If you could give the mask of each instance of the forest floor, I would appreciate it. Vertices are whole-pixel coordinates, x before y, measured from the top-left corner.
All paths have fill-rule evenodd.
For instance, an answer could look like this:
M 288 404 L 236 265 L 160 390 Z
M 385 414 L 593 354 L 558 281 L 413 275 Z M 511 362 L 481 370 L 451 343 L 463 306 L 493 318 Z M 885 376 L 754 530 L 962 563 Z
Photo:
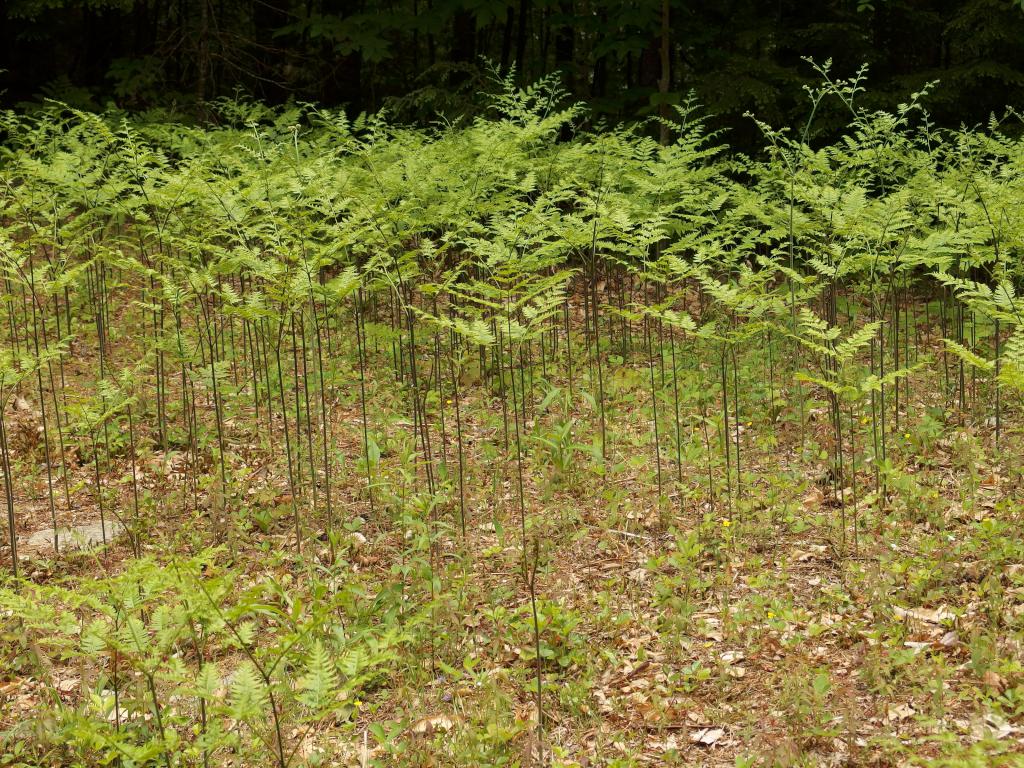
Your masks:
M 358 386 L 333 402 L 331 428 L 338 458 L 332 485 L 337 548 L 331 561 L 322 498 L 292 497 L 280 447 L 283 436 L 242 413 L 228 414 L 230 487 L 191 484 L 186 450 L 161 450 L 144 434 L 134 472 L 140 488 L 141 553 L 164 564 L 216 544 L 215 563 L 245 585 L 275 579 L 294 601 L 316 601 L 316 587 L 333 580 L 356 586 L 367 607 L 357 615 L 370 631 L 418 617 L 384 665 L 386 673 L 353 687 L 331 717 L 285 730 L 297 765 L 538 765 L 585 766 L 1024 765 L 1024 503 L 1021 493 L 1019 422 L 1007 415 L 998 451 L 987 417 L 950 408 L 939 381 L 917 379 L 890 438 L 888 487 L 878 495 L 872 466 L 856 467 L 857 488 L 835 489 L 828 471 L 829 420 L 823 404 L 807 398 L 802 418 L 793 404 L 775 414 L 754 413 L 740 426 L 741 482 L 723 486 L 721 458 L 711 462 L 713 500 L 708 491 L 708 439 L 697 420 L 686 418 L 679 454 L 662 450 L 660 500 L 643 358 L 639 355 L 607 372 L 608 458 L 599 463 L 585 444 L 592 445 L 596 413 L 581 400 L 560 413 L 589 438 L 564 444 L 558 465 L 535 439 L 524 450 L 522 474 L 525 521 L 520 517 L 515 445 L 504 451 L 506 415 L 493 391 L 468 377 L 461 395 L 465 528 L 456 489 L 440 504 L 409 513 L 398 502 L 422 497 L 426 469 L 408 462 L 411 426 L 406 402 L 391 380 L 368 379 L 368 402 L 380 455 L 377 497 L 367 495 Z M 134 559 L 129 539 L 58 556 L 30 536 L 52 527 L 36 403 L 26 394 L 7 411 L 17 472 L 16 509 L 22 572 L 30 583 L 72 590 L 122 573 Z M 0 730 L 11 729 L 47 708 L 74 707 L 88 700 L 98 660 L 67 659 L 47 650 L 48 636 L 13 639 L 13 624 L 0 640 Z M 69 449 L 68 500 L 60 476 L 54 478 L 58 526 L 93 524 L 100 519 L 90 455 Z M 130 454 L 121 448 L 104 468 L 105 524 L 117 518 L 135 531 Z M 458 453 L 450 412 L 443 437 L 435 424 L 433 481 L 457 489 Z M 69 384 L 95 367 L 82 349 L 66 365 Z M 538 713 L 532 585 L 538 612 L 542 705 Z M 536 436 L 553 415 L 540 407 L 523 419 L 526 432 Z M 236 648 L 218 661 L 226 674 L 244 658 Z M 214 412 L 201 396 L 197 418 L 209 424 Z M 380 596 L 394 596 L 398 610 L 378 611 Z M 55 754 L 37 733 L 37 755 Z M 87 623 L 87 607 L 78 606 L 75 621 Z M 797 384 L 779 391 L 795 403 Z M 566 387 L 564 377 L 550 375 L 550 386 Z M 744 373 L 761 376 L 752 357 Z M 303 545 L 297 553 L 295 513 Z M 125 434 L 107 437 L 123 447 Z

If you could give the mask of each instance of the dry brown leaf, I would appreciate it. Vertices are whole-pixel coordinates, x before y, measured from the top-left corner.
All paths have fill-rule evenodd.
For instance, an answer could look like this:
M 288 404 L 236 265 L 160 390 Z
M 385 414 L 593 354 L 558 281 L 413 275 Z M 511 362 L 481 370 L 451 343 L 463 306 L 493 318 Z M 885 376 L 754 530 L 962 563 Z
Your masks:
M 439 732 L 448 732 L 454 727 L 455 721 L 447 715 L 443 714 L 439 714 L 422 718 L 413 725 L 410 730 L 414 735 L 429 736 Z
M 1001 693 L 1006 687 L 1006 680 L 999 674 L 992 670 L 987 670 L 982 676 L 983 683 L 989 688 Z
M 886 718 L 889 722 L 902 721 L 908 719 L 914 715 L 915 711 L 911 705 L 902 703 L 898 704 L 889 704 L 886 708 Z
M 690 734 L 690 742 L 696 744 L 706 746 L 713 746 L 723 736 L 725 732 L 722 728 L 713 727 L 711 728 L 702 728 Z
M 797 763 L 801 754 L 800 748 L 793 739 L 787 738 L 771 747 L 768 757 L 767 764 L 779 768 L 789 768 Z
M 642 583 L 646 581 L 648 577 L 648 571 L 643 567 L 639 567 L 628 572 L 627 576 L 630 580 L 636 583 Z
M 956 614 L 942 606 L 936 609 L 918 608 L 905 609 L 895 605 L 893 609 L 896 615 L 901 618 L 908 618 L 932 624 L 939 624 L 945 621 L 950 621 L 956 618 Z
M 991 729 L 990 735 L 997 739 L 1002 739 L 1012 735 L 1020 733 L 1022 729 L 1014 726 L 1009 723 L 1003 718 L 995 713 L 987 713 L 983 722 Z
M 20 680 L 15 680 L 7 683 L 0 684 L 0 696 L 13 696 L 23 687 L 24 683 Z
M 659 742 L 655 742 L 651 745 L 663 752 L 678 751 L 679 747 L 675 734 L 669 734 L 664 741 Z
M 810 491 L 803 499 L 801 503 L 804 510 L 806 511 L 810 511 L 819 507 L 824 500 L 824 495 L 820 488 L 814 487 Z
M 947 648 L 952 648 L 959 644 L 959 638 L 956 631 L 950 631 L 945 633 L 939 641 L 940 646 Z

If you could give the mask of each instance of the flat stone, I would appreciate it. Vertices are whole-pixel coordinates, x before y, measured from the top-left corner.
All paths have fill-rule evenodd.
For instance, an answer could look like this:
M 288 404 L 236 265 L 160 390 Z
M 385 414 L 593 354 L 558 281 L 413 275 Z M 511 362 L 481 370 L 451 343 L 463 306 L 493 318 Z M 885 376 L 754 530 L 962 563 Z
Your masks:
M 99 520 L 71 527 L 61 527 L 57 529 L 59 547 L 61 551 L 68 549 L 79 549 L 102 545 L 104 541 L 103 531 L 104 527 Z M 54 532 L 52 528 L 35 531 L 27 540 L 27 546 L 40 549 L 47 548 L 52 549 Z M 115 520 L 107 520 L 105 524 L 106 542 L 110 542 L 122 532 L 123 526 Z

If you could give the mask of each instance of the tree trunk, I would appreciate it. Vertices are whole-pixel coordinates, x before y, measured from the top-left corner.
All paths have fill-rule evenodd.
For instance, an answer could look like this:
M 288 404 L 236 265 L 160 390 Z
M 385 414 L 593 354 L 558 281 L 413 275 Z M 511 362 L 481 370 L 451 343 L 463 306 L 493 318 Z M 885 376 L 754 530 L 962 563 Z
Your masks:
M 506 18 L 503 29 L 502 45 L 500 63 L 500 70 L 503 75 L 507 74 L 511 55 L 512 35 L 515 14 L 511 5 L 506 8 Z
M 524 82 L 526 66 L 525 58 L 527 41 L 527 31 L 528 19 L 530 8 L 530 0 L 520 0 L 518 18 L 516 50 L 516 65 L 518 78 L 520 82 Z
M 555 66 L 562 72 L 565 84 L 570 93 L 575 94 L 577 88 L 574 58 L 575 54 L 575 32 L 572 22 L 573 15 L 572 0 L 561 0 L 558 5 L 560 18 L 555 36 Z
M 666 146 L 669 142 L 669 128 L 665 121 L 669 115 L 669 106 L 667 102 L 671 79 L 670 60 L 670 5 L 669 0 L 662 0 L 660 60 L 661 66 L 661 76 L 658 83 L 660 96 L 659 113 L 663 121 L 660 125 L 660 143 Z

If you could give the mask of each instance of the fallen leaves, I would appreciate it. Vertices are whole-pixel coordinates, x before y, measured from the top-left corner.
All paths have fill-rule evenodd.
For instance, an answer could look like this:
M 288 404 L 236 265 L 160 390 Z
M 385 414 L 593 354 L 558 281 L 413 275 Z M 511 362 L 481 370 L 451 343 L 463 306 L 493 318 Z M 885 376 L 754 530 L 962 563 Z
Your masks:
M 746 676 L 746 669 L 739 664 L 746 658 L 744 653 L 740 651 L 727 651 L 719 657 L 724 669 L 725 673 L 730 677 L 738 679 Z
M 805 512 L 810 512 L 820 507 L 824 501 L 824 495 L 820 488 L 814 486 L 801 501 L 801 506 Z
M 896 722 L 900 722 L 911 718 L 917 713 L 910 704 L 904 703 L 898 703 L 896 704 L 888 704 L 886 707 L 886 720 L 891 723 Z
M 936 625 L 955 620 L 956 614 L 949 610 L 944 605 L 936 609 L 916 608 L 905 609 L 899 606 L 894 606 L 893 611 L 898 617 Z
M 993 670 L 985 670 L 982 676 L 982 682 L 990 689 L 997 693 L 1001 693 L 1007 688 L 1007 682 L 1005 678 Z
M 427 737 L 432 736 L 438 733 L 446 733 L 452 730 L 456 723 L 456 719 L 445 714 L 437 714 L 424 717 L 414 723 L 410 728 L 410 733 L 416 736 Z
M 807 550 L 795 549 L 793 553 L 793 558 L 796 562 L 801 563 L 809 562 L 814 560 L 823 559 L 829 549 L 824 545 L 819 545 L 811 544 Z
M 1004 718 L 997 714 L 989 712 L 985 715 L 981 722 L 975 722 L 972 728 L 972 735 L 979 739 L 988 737 L 999 740 L 1024 733 L 1024 729 L 1013 725 Z
M 713 746 L 724 736 L 725 732 L 724 728 L 714 727 L 708 727 L 699 729 L 690 734 L 690 742 L 702 746 Z

